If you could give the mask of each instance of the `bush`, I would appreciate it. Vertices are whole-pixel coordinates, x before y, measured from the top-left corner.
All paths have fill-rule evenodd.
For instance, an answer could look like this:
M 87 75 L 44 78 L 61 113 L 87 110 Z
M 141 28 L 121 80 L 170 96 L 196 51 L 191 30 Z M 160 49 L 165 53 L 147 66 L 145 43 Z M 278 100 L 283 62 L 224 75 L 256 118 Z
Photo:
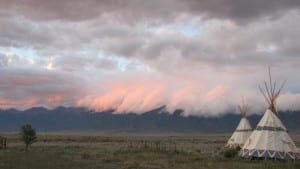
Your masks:
M 234 157 L 238 154 L 238 150 L 234 148 L 231 148 L 225 147 L 221 149 L 219 153 L 221 153 L 219 154 L 226 158 L 232 158 Z
M 238 146 L 234 149 L 238 152 L 242 149 L 240 148 L 242 147 Z
M 32 126 L 28 124 L 24 125 L 21 128 L 20 134 L 21 136 L 21 140 L 24 142 L 25 146 L 25 150 L 27 151 L 28 147 L 35 142 L 37 138 L 36 136 L 36 132 L 34 128 L 32 128 Z
M 90 159 L 91 157 L 92 156 L 88 153 L 82 153 L 81 156 L 82 159 Z

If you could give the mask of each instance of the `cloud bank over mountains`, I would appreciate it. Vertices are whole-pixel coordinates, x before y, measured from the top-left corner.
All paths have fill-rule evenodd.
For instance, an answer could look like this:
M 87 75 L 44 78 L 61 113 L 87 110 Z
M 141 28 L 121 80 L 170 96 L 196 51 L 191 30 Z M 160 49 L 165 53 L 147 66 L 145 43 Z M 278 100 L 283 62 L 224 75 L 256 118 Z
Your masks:
M 202 0 L 204 1 L 190 0 L 184 1 L 174 0 L 158 1 L 122 0 L 118 1 L 98 0 L 77 1 L 77 0 L 48 1 L 26 0 L 22 1 L 10 0 L 0 0 L 0 107 L 23 109 L 34 106 L 56 107 L 60 105 L 69 106 L 85 106 L 96 110 L 115 109 L 118 114 L 130 112 L 141 113 L 165 105 L 168 110 L 172 111 L 178 108 L 185 109 L 186 115 L 215 116 L 234 110 L 243 95 L 248 100 L 251 113 L 263 112 L 267 105 L 258 91 L 258 87 L 267 76 L 267 67 L 271 66 L 275 79 L 288 81 L 278 102 L 278 107 L 282 110 L 300 110 L 300 68 L 300 33 L 298 29 L 300 25 L 300 2 L 291 0 L 281 0 L 269 2 L 264 1 Z

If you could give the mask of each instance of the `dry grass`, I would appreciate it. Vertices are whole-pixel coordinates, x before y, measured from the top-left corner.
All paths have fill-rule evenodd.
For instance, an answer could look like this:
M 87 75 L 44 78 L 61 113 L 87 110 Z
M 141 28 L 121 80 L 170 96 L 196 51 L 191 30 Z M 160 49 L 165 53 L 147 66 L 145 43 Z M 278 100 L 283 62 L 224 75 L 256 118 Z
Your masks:
M 237 169 L 264 168 L 284 168 L 289 169 L 300 168 L 300 162 L 258 161 L 243 160 L 237 157 L 230 159 L 224 158 L 218 154 L 219 150 L 225 143 L 228 137 L 226 136 L 180 136 L 176 137 L 166 136 L 89 136 L 63 135 L 38 135 L 38 142 L 34 143 L 28 152 L 24 152 L 22 143 L 18 139 L 18 135 L 7 135 L 8 141 L 8 148 L 5 150 L 0 150 L 0 168 L 7 169 L 76 169 L 95 169 L 101 168 L 108 169 L 112 168 L 121 169 L 137 168 L 142 169 L 193 169 L 210 168 L 219 169 L 233 168 Z M 300 136 L 292 136 L 298 144 L 300 140 Z

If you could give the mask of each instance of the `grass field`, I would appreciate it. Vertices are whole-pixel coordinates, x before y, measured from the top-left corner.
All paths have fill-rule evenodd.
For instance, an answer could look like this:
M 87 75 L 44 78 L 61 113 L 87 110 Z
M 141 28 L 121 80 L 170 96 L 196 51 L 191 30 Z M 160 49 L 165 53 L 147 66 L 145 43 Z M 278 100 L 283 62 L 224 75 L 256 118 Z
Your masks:
M 255 169 L 274 169 L 278 168 L 293 169 L 300 169 L 300 161 L 292 161 L 288 162 L 264 160 L 257 161 L 241 159 L 238 157 L 227 159 L 218 154 L 220 148 L 224 145 L 229 136 L 215 136 L 211 135 L 199 136 L 86 136 L 64 135 L 38 135 L 38 141 L 31 146 L 29 151 L 25 152 L 23 144 L 19 140 L 18 135 L 6 135 L 8 142 L 7 149 L 0 150 L 0 168 L 7 169 L 199 169 L 203 168 L 220 169 Z M 300 145 L 300 135 L 295 135 L 293 138 L 298 146 Z

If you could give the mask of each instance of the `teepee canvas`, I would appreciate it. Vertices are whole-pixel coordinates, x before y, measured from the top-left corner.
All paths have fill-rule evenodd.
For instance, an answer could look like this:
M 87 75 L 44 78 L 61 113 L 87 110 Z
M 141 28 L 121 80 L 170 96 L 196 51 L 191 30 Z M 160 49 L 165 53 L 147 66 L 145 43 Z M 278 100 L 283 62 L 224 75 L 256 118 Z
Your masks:
M 243 103 L 240 107 L 239 105 L 238 108 L 242 115 L 242 117 L 238 125 L 238 126 L 228 141 L 226 145 L 228 147 L 233 148 L 238 147 L 242 147 L 250 135 L 252 131 L 251 125 L 246 117 L 247 113 L 247 105 L 244 104 L 244 101 Z
M 268 103 L 269 107 L 266 111 L 255 129 L 247 140 L 239 153 L 239 155 L 243 157 L 256 158 L 267 158 L 291 160 L 298 159 L 299 157 L 299 151 L 290 137 L 288 131 L 279 118 L 278 113 L 276 109 L 276 101 L 284 84 L 284 82 L 278 89 L 275 82 L 273 83 L 271 78 L 270 69 L 269 71 L 269 80 L 268 84 L 265 80 L 264 86 L 265 84 L 265 91 L 260 86 L 260 91 L 261 91 L 265 99 Z

